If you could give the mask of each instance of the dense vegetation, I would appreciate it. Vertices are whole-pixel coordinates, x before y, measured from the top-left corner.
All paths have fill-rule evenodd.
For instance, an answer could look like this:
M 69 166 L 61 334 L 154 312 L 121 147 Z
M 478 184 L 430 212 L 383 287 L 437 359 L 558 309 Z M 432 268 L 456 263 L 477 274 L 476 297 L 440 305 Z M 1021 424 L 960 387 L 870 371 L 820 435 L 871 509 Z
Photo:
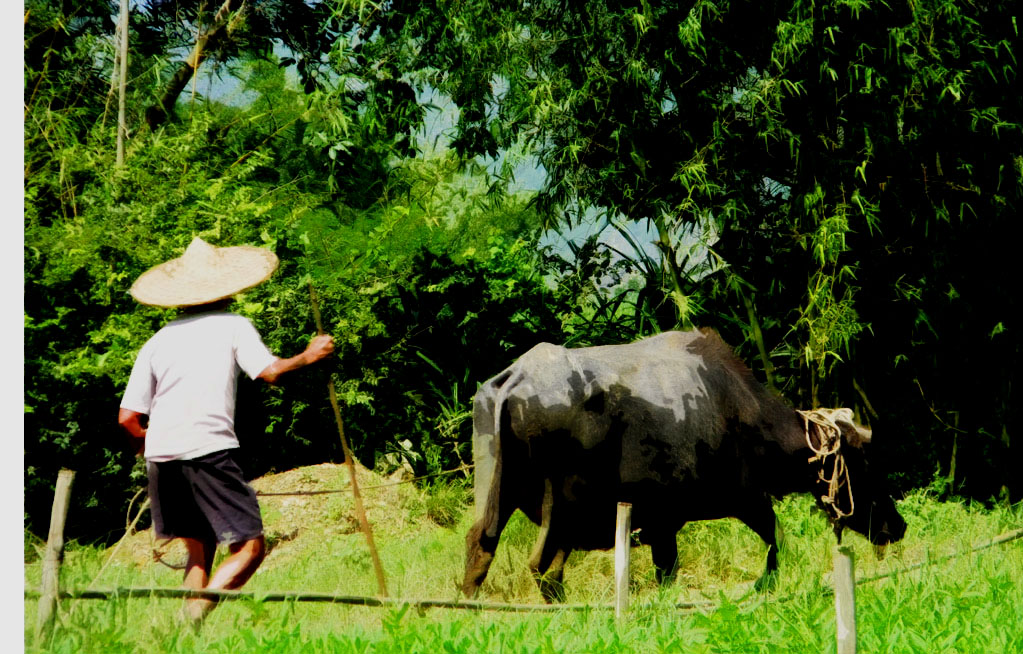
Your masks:
M 875 430 L 878 455 L 902 490 L 939 481 L 944 492 L 1017 502 L 1023 494 L 1016 369 L 1021 344 L 1012 230 L 1023 201 L 1023 100 L 1018 92 L 1019 28 L 1012 3 L 691 0 L 684 2 L 396 2 L 249 0 L 148 0 L 131 4 L 126 161 L 116 166 L 115 18 L 118 4 L 104 0 L 27 0 L 25 28 L 25 527 L 44 532 L 57 468 L 79 470 L 68 533 L 86 539 L 116 534 L 143 473 L 123 446 L 113 418 L 135 351 L 172 314 L 135 305 L 126 290 L 142 270 L 179 254 L 195 234 L 217 245 L 248 243 L 272 247 L 283 262 L 273 280 L 240 298 L 237 309 L 253 318 L 273 351 L 290 356 L 315 331 L 308 301 L 311 283 L 339 348 L 336 360 L 273 389 L 243 383 L 238 417 L 252 474 L 341 457 L 324 389 L 328 375 L 338 383 L 355 452 L 369 466 L 393 453 L 424 474 L 467 462 L 471 397 L 477 385 L 541 339 L 580 345 L 623 341 L 678 326 L 715 326 L 765 381 L 798 405 L 851 405 Z M 544 231 L 588 222 L 620 234 L 636 247 L 615 249 L 594 237 L 566 248 L 545 248 Z M 547 176 L 538 194 L 517 192 L 512 173 L 519 159 L 539 165 Z M 423 126 L 435 113 L 426 98 L 450 99 L 458 118 L 441 139 Z M 205 97 L 196 82 L 214 75 L 241 85 L 232 97 Z M 649 228 L 656 250 L 630 236 L 629 225 Z M 185 58 L 205 62 L 195 76 Z

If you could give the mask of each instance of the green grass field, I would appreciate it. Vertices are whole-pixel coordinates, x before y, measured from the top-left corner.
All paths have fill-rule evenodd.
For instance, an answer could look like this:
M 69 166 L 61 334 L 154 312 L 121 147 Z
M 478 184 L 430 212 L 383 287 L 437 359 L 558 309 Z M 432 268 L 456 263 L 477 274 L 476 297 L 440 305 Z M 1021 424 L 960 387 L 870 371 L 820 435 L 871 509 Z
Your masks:
M 765 552 L 762 542 L 737 520 L 721 520 L 687 525 L 679 535 L 681 569 L 677 582 L 667 590 L 656 587 L 648 548 L 633 549 L 630 616 L 618 624 L 607 608 L 547 613 L 506 613 L 400 607 L 370 608 L 312 603 L 241 600 L 222 603 L 197 634 L 179 623 L 180 598 L 62 601 L 56 630 L 49 644 L 33 643 L 36 600 L 25 600 L 26 651 L 81 653 L 96 652 L 355 652 L 359 653 L 604 652 L 835 652 L 834 598 L 829 595 L 833 538 L 826 520 L 806 495 L 776 503 L 784 535 L 777 588 L 766 596 L 752 591 L 752 584 L 762 571 Z M 971 553 L 972 546 L 1023 526 L 1023 505 L 986 510 L 952 502 L 940 503 L 918 491 L 898 503 L 909 527 L 906 538 L 878 562 L 868 541 L 848 532 L 844 542 L 853 546 L 859 578 L 903 570 L 900 574 L 857 586 L 857 615 L 860 652 L 1023 652 L 1023 539 Z M 266 497 L 261 500 L 271 552 L 246 590 L 257 594 L 283 590 L 375 596 L 376 583 L 364 539 L 353 523 L 348 494 L 306 497 Z M 407 485 L 374 489 L 369 478 L 365 495 L 392 598 L 457 599 L 462 572 L 463 538 L 473 516 L 464 490 L 442 485 L 427 494 Z M 151 542 L 146 532 L 127 538 L 116 550 L 69 544 L 60 581 L 65 589 L 147 586 L 178 587 L 181 573 L 151 560 Z M 537 528 L 517 514 L 503 535 L 497 557 L 479 598 L 494 602 L 541 603 L 540 596 L 525 566 Z M 613 552 L 573 553 L 566 572 L 569 603 L 607 606 L 613 599 Z M 279 475 L 278 486 L 305 489 L 345 485 L 337 466 L 319 466 Z M 25 588 L 39 588 L 40 561 L 25 564 Z M 675 609 L 676 602 L 714 600 L 716 608 L 686 612 Z M 180 554 L 171 549 L 164 558 L 171 562 Z

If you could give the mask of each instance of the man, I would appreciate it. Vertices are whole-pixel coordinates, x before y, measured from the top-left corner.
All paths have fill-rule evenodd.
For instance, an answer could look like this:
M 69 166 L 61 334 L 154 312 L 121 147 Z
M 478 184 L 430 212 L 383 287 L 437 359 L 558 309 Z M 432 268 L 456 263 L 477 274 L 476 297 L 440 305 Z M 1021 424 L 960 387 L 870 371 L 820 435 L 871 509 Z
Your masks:
M 249 319 L 226 311 L 233 295 L 266 281 L 278 266 L 278 258 L 268 249 L 246 246 L 216 248 L 196 237 L 181 257 L 158 265 L 141 275 L 130 290 L 133 297 L 142 304 L 183 309 L 183 316 L 165 325 L 140 349 L 120 406 L 119 423 L 133 439 L 138 454 L 146 456 L 151 511 L 157 539 L 181 538 L 188 552 L 183 585 L 191 589 L 238 589 L 251 577 L 265 557 L 265 547 L 260 512 L 254 490 L 245 481 L 234 455 L 239 445 L 234 429 L 235 401 L 238 375 L 242 372 L 273 384 L 280 376 L 328 357 L 335 348 L 331 335 L 316 336 L 302 353 L 284 360 L 270 353 Z M 194 598 L 186 602 L 187 614 L 197 625 L 216 604 L 212 599 Z M 214 573 L 211 568 L 218 543 L 226 545 L 230 553 Z

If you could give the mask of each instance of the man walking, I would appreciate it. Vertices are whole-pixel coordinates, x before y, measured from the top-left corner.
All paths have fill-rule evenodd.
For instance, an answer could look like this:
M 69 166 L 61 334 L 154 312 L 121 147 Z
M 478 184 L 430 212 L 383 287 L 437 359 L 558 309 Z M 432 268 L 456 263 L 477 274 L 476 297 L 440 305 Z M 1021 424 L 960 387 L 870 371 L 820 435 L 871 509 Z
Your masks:
M 137 453 L 145 456 L 149 481 L 148 487 L 155 534 L 158 539 L 182 538 L 188 552 L 183 585 L 190 589 L 240 589 L 263 561 L 266 546 L 256 493 L 244 479 L 234 454 L 239 445 L 234 429 L 236 387 L 240 372 L 273 384 L 281 376 L 329 356 L 335 350 L 331 335 L 315 336 L 303 352 L 285 360 L 271 354 L 250 320 L 226 310 L 235 294 L 266 281 L 278 267 L 278 257 L 268 249 L 248 246 L 216 248 L 195 237 L 182 256 L 159 265 L 140 276 L 131 289 L 132 296 L 143 305 L 182 308 L 183 316 L 165 325 L 139 351 L 120 406 L 119 423 L 133 439 Z M 215 605 L 214 599 L 193 598 L 186 601 L 187 613 L 197 625 Z M 217 543 L 226 545 L 230 553 L 214 573 L 212 566 Z

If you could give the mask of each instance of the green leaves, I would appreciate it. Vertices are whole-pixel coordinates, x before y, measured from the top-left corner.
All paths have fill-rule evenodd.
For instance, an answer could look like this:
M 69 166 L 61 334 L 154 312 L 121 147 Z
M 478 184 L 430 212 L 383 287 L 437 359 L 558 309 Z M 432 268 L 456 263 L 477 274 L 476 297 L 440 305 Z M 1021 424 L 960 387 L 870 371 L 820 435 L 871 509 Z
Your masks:
M 366 452 L 415 432 L 426 450 L 438 423 L 452 427 L 429 465 L 454 460 L 467 426 L 447 417 L 463 416 L 472 386 L 542 337 L 574 343 L 621 342 L 652 331 L 692 325 L 715 326 L 796 403 L 847 405 L 869 395 L 893 433 L 908 434 L 888 458 L 923 482 L 951 452 L 951 440 L 932 412 L 960 411 L 969 434 L 992 434 L 1016 419 L 1012 363 L 1019 352 L 1012 232 L 1023 196 L 1023 109 L 1018 91 L 1017 19 L 1010 2 L 964 5 L 941 0 L 896 4 L 867 1 L 767 3 L 725 1 L 610 3 L 413 2 L 255 3 L 243 26 L 247 36 L 215 52 L 246 89 L 230 106 L 199 95 L 177 106 L 178 119 L 153 132 L 143 128 L 145 110 L 162 91 L 170 44 L 195 45 L 179 18 L 211 11 L 190 0 L 172 17 L 160 10 L 134 13 L 127 166 L 113 168 L 113 118 L 108 106 L 111 24 L 105 3 L 77 0 L 63 9 L 32 1 L 26 26 L 25 241 L 27 403 L 45 461 L 76 446 L 64 437 L 83 412 L 122 383 L 132 353 L 167 315 L 133 305 L 126 288 L 145 268 L 179 253 L 194 234 L 219 242 L 274 246 L 284 262 L 276 278 L 244 299 L 274 348 L 289 350 L 312 330 L 305 298 L 309 280 L 322 290 L 329 326 L 345 345 L 345 362 L 333 371 L 354 411 L 355 439 Z M 325 417 L 300 396 L 301 388 L 257 396 L 259 427 L 304 444 Z M 537 228 L 575 224 L 603 214 L 621 237 L 613 247 L 590 243 L 537 259 Z M 1004 460 L 992 440 L 980 435 L 971 479 L 992 496 L 1001 482 L 980 465 Z M 535 166 L 545 181 L 535 197 L 510 193 L 517 162 Z M 439 98 L 449 99 L 457 122 L 443 137 L 422 129 Z M 453 338 L 463 350 L 492 352 L 479 366 L 443 360 Z M 247 59 L 241 53 L 279 36 L 291 49 Z M 921 400 L 912 378 L 935 378 L 934 397 Z M 429 375 L 393 393 L 385 389 L 403 375 Z M 625 227 L 657 230 L 655 250 Z M 46 416 L 47 402 L 67 407 L 68 415 Z M 309 445 L 298 458 L 330 455 Z M 390 411 L 383 430 L 372 423 Z M 992 373 L 990 360 L 1010 362 Z

